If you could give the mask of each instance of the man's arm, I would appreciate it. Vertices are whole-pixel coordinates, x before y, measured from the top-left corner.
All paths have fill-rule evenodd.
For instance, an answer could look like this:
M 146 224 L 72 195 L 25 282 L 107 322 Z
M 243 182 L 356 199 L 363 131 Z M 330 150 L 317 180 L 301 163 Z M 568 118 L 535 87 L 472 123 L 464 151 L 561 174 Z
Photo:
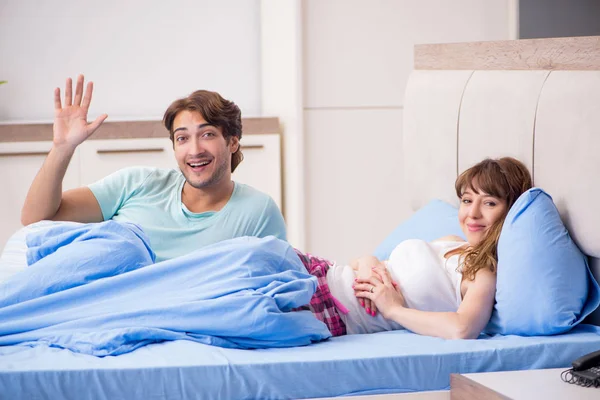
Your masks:
M 103 218 L 100 206 L 90 189 L 86 187 L 76 188 L 62 193 L 62 181 L 73 153 L 72 151 L 58 149 L 53 147 L 29 189 L 21 214 L 21 224 L 26 225 L 43 220 L 57 220 L 81 222 L 101 222 Z
M 64 107 L 61 103 L 60 89 L 56 88 L 54 93 L 55 115 L 53 129 L 53 145 L 42 167 L 36 176 L 29 190 L 22 209 L 21 222 L 25 225 L 45 219 L 66 220 L 81 222 L 98 222 L 103 220 L 100 207 L 91 191 L 87 188 L 78 188 L 62 193 L 62 183 L 68 166 L 77 146 L 89 137 L 101 124 L 107 118 L 106 114 L 101 115 L 93 123 L 87 124 L 87 114 L 91 101 L 93 89 L 93 83 L 89 81 L 84 95 L 83 91 L 84 77 L 79 75 L 76 86 L 75 97 L 72 96 L 72 79 L 67 79 L 65 90 Z

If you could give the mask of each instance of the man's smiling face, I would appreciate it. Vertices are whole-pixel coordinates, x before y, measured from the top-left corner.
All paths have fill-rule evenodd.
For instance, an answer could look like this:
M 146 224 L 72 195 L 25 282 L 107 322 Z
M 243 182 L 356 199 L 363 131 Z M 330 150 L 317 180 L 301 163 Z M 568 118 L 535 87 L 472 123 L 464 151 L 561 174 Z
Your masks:
M 173 143 L 176 160 L 188 184 L 197 189 L 206 189 L 229 183 L 231 179 L 231 155 L 239 146 L 237 137 L 231 137 L 228 144 L 221 128 L 208 124 L 201 114 L 195 111 L 183 110 L 176 115 L 173 124 Z

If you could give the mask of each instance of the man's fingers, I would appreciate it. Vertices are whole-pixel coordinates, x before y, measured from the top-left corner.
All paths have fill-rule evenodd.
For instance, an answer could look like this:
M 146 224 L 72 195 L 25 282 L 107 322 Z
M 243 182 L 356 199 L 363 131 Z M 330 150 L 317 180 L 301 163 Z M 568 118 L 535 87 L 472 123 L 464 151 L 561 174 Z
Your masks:
M 94 121 L 88 125 L 88 130 L 90 134 L 94 132 L 104 121 L 108 116 L 107 114 L 103 114 L 98 117 L 97 117 L 95 121 Z
M 93 81 L 92 83 L 91 81 L 87 83 L 86 88 L 81 106 L 86 109 L 89 108 L 91 102 L 93 90 Z
M 84 76 L 80 74 L 77 79 L 75 95 L 73 105 L 77 106 L 81 105 L 83 90 Z
M 71 106 L 72 104 L 72 80 L 71 78 L 67 78 L 65 86 L 65 107 Z
M 54 106 L 55 110 L 59 110 L 62 108 L 60 96 L 60 88 L 55 88 L 54 91 Z

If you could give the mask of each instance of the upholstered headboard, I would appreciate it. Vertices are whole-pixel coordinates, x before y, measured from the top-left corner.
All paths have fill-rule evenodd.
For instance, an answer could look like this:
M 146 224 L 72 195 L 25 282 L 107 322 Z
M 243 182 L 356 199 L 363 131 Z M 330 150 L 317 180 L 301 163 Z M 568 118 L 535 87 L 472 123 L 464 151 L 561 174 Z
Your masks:
M 459 172 L 486 157 L 512 156 L 524 161 L 533 173 L 534 184 L 544 189 L 552 196 L 573 239 L 590 258 L 590 264 L 596 279 L 600 282 L 600 37 L 566 38 L 415 46 L 415 69 L 409 79 L 406 91 L 404 115 L 404 158 L 406 191 L 411 209 L 416 210 L 432 198 L 440 198 L 457 205 L 453 184 Z M 598 309 L 586 322 L 600 324 L 600 313 Z

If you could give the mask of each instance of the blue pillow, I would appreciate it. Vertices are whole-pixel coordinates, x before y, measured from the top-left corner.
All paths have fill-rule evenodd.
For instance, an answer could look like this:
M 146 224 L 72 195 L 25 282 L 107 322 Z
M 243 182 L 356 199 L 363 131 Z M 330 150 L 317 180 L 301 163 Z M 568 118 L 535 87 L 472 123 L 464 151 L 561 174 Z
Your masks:
M 558 334 L 568 331 L 596 308 L 600 302 L 599 287 L 592 276 L 587 264 L 587 258 L 577 247 L 570 237 L 550 196 L 539 188 L 533 188 L 521 195 L 510 210 L 505 220 L 498 244 L 498 261 L 496 303 L 491 319 L 486 328 L 486 333 L 512 334 L 525 336 Z
M 410 239 L 419 239 L 427 241 L 432 241 L 441 237 L 449 235 L 457 235 L 464 239 L 464 235 L 460 227 L 458 220 L 458 209 L 455 207 L 441 200 L 432 200 L 427 204 L 402 223 L 389 235 L 384 240 L 377 248 L 373 254 L 380 260 L 387 260 L 394 249 L 400 242 Z

